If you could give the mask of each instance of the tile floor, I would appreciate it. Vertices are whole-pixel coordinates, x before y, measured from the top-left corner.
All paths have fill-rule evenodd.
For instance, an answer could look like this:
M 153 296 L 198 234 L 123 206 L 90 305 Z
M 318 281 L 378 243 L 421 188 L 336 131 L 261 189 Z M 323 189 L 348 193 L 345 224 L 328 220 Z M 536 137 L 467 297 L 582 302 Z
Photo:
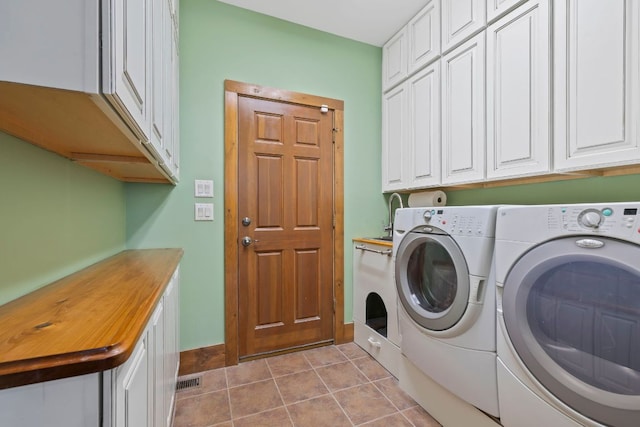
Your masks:
M 383 426 L 432 427 L 441 425 L 399 388 L 398 381 L 375 360 L 354 343 L 335 346 L 329 346 L 243 363 L 236 366 L 203 372 L 200 387 L 178 391 L 174 427 L 272 427 L 291 426 L 300 427 Z M 186 379 L 195 376 L 190 374 L 179 379 Z

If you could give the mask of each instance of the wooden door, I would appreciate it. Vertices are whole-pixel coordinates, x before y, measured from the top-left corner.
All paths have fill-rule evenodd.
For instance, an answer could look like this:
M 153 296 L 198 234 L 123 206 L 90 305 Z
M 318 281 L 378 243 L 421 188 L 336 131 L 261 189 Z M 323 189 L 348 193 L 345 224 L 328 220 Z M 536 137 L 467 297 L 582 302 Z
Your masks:
M 238 292 L 239 354 L 240 358 L 331 340 L 333 336 L 333 111 L 323 112 L 318 108 L 240 96 L 238 103 Z

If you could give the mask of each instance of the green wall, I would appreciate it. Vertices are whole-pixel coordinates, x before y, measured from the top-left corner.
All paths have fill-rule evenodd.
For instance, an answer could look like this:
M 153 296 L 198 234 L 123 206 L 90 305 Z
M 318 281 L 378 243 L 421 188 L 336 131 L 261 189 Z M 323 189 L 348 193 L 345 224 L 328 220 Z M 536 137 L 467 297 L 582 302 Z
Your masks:
M 558 181 L 536 184 L 530 184 L 480 189 L 447 191 L 447 205 L 454 205 L 516 204 L 558 204 L 601 202 L 636 201 L 640 200 L 640 175 L 628 175 L 626 176 L 581 178 L 572 180 Z
M 352 319 L 351 239 L 357 236 L 381 234 L 386 217 L 386 206 L 381 191 L 380 161 L 381 71 L 381 49 L 335 36 L 210 0 L 182 0 L 180 14 L 180 70 L 181 182 L 175 187 L 140 184 L 126 184 L 128 248 L 179 246 L 185 249 L 181 270 L 181 348 L 188 349 L 224 343 L 224 227 L 223 220 L 224 164 L 224 80 L 228 79 L 343 100 L 345 105 L 345 320 Z M 194 222 L 194 179 L 214 179 L 214 222 Z
M 0 305 L 120 251 L 125 248 L 125 221 L 124 184 L 4 133 L 0 132 L 0 270 Z

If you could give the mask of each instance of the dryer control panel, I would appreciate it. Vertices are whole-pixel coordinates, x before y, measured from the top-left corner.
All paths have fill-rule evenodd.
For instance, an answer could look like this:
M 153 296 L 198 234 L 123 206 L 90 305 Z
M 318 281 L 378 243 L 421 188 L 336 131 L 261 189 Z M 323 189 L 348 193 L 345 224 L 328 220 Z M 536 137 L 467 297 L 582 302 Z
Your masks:
M 554 230 L 573 233 L 582 233 L 589 232 L 611 236 L 628 237 L 634 233 L 640 235 L 640 207 L 635 204 L 622 204 L 617 203 L 612 204 L 552 206 L 548 206 L 548 226 L 550 231 Z

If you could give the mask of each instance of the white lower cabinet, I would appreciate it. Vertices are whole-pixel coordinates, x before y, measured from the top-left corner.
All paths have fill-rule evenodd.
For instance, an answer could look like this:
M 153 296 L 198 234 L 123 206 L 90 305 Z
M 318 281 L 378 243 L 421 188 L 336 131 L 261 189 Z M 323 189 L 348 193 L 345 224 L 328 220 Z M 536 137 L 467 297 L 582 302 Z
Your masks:
M 485 36 L 484 31 L 442 57 L 442 71 L 441 75 L 442 87 L 442 183 L 446 185 L 482 181 L 485 177 Z
M 487 154 L 486 179 L 496 179 L 544 174 L 550 171 L 550 75 L 549 0 L 540 0 L 525 3 L 487 28 Z
M 16 427 L 171 427 L 173 416 L 176 385 L 179 363 L 178 309 L 179 305 L 179 268 L 174 274 L 152 316 L 126 362 L 112 370 L 0 390 L 0 425 Z
M 556 170 L 566 171 L 635 163 L 640 160 L 640 72 L 640 2 L 633 0 L 602 1 L 598 0 L 564 0 L 554 2 L 554 158 Z

